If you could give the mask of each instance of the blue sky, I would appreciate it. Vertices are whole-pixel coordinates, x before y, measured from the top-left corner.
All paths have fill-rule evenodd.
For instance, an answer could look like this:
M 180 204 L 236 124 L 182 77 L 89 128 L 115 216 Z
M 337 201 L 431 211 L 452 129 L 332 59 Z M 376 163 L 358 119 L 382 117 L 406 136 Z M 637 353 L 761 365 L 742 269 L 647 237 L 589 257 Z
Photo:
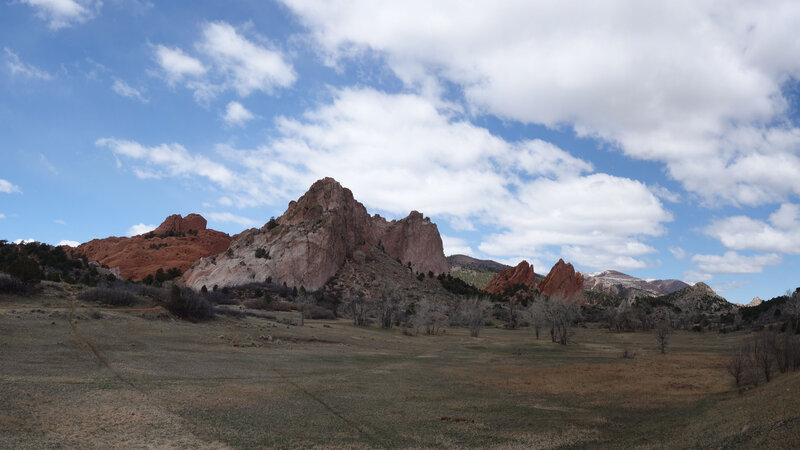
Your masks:
M 770 298 L 800 285 L 800 136 L 797 81 L 800 77 L 800 5 L 790 1 L 713 4 L 702 2 L 474 2 L 320 2 L 311 0 L 154 3 L 141 0 L 18 0 L 0 3 L 0 239 L 33 239 L 54 244 L 145 232 L 171 213 L 202 213 L 214 229 L 235 233 L 279 215 L 318 178 L 332 175 L 373 212 L 399 219 L 415 208 L 437 222 L 448 254 L 463 253 L 513 264 L 527 258 L 543 274 L 561 256 L 585 272 L 615 269 L 643 278 L 671 278 L 706 282 L 731 301 L 746 302 L 755 296 Z

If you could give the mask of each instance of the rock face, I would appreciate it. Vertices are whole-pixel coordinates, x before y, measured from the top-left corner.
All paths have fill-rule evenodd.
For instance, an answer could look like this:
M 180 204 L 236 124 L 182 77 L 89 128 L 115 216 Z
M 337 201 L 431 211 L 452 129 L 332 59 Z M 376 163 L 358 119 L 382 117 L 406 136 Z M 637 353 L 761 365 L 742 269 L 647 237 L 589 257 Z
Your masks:
M 754 297 L 746 306 L 748 307 L 752 307 L 760 305 L 764 301 L 759 297 Z
M 206 230 L 207 222 L 201 215 L 192 213 L 183 218 L 180 214 L 175 214 L 167 217 L 160 226 L 151 232 L 157 236 L 175 234 L 185 233 L 189 231 L 195 231 Z
M 688 284 L 678 280 L 645 280 L 631 276 L 627 274 L 612 270 L 608 270 L 603 272 L 586 277 L 584 283 L 584 288 L 622 297 L 655 297 L 674 292 L 685 288 L 689 286 Z
M 516 285 L 523 285 L 535 287 L 536 281 L 534 267 L 524 260 L 515 267 L 505 269 L 494 275 L 484 290 L 489 293 L 497 295 L 501 295 L 509 288 Z
M 548 296 L 558 295 L 565 301 L 583 301 L 584 277 L 580 272 L 576 272 L 571 263 L 566 263 L 560 259 L 553 267 L 543 281 L 540 282 L 538 286 L 541 293 Z
M 113 269 L 118 268 L 120 276 L 126 279 L 130 278 L 137 281 L 156 272 L 159 268 L 165 270 L 176 267 L 182 271 L 186 270 L 199 258 L 219 253 L 227 249 L 231 241 L 231 237 L 225 233 L 206 228 L 206 221 L 201 215 L 190 214 L 183 218 L 179 215 L 171 215 L 157 228 L 152 232 L 131 237 L 111 237 L 103 239 L 96 239 L 69 250 L 73 255 L 84 254 L 91 261 L 96 261 Z
M 332 178 L 325 178 L 314 183 L 306 194 L 290 204 L 282 216 L 258 229 L 247 230 L 239 235 L 224 254 L 199 260 L 183 277 L 183 282 L 192 288 L 232 286 L 268 280 L 311 290 L 318 290 L 343 267 L 347 259 L 366 258 L 374 251 L 381 251 L 417 272 L 438 274 L 448 272 L 449 268 L 444 256 L 442 242 L 436 225 L 416 211 L 400 221 L 388 221 L 378 215 L 370 216 L 364 206 L 355 200 L 350 190 L 343 187 Z

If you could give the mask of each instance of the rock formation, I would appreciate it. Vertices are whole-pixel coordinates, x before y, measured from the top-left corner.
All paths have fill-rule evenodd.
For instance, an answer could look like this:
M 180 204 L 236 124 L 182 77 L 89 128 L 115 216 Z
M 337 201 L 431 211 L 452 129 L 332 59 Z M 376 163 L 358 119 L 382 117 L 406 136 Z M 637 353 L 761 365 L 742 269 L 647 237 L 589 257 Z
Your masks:
M 548 296 L 558 295 L 565 301 L 583 301 L 584 277 L 580 272 L 576 272 L 571 263 L 566 263 L 560 259 L 553 267 L 543 281 L 540 282 L 538 286 L 541 293 Z
M 752 307 L 760 305 L 764 301 L 759 297 L 755 297 L 746 305 L 744 306 L 748 307 Z
M 501 295 L 509 288 L 516 285 L 522 285 L 535 287 L 536 281 L 534 267 L 524 260 L 515 267 L 505 269 L 494 275 L 484 290 L 489 293 L 497 295 Z
M 198 214 L 191 213 L 184 217 L 178 214 L 170 215 L 163 221 L 161 225 L 151 232 L 153 235 L 159 236 L 185 233 L 189 231 L 198 231 L 207 229 L 207 222 L 205 218 Z
M 226 250 L 231 242 L 231 237 L 225 233 L 206 228 L 206 221 L 201 215 L 189 214 L 185 218 L 178 215 L 169 216 L 155 231 L 131 237 L 112 237 L 93 240 L 68 250 L 74 255 L 83 254 L 91 261 L 96 261 L 112 269 L 118 268 L 121 277 L 138 281 L 160 269 L 166 270 L 176 267 L 182 271 L 186 270 L 199 258 L 216 254 Z
M 283 215 L 260 228 L 245 231 L 236 238 L 225 253 L 199 260 L 183 277 L 184 283 L 195 289 L 238 285 L 268 280 L 311 290 L 318 290 L 339 271 L 349 258 L 370 258 L 376 250 L 384 252 L 415 272 L 439 274 L 449 270 L 443 251 L 442 242 L 436 225 L 416 211 L 400 221 L 388 221 L 378 215 L 370 216 L 364 206 L 353 198 L 352 192 L 331 178 L 325 178 L 314 183 L 306 193 L 296 201 L 292 201 Z

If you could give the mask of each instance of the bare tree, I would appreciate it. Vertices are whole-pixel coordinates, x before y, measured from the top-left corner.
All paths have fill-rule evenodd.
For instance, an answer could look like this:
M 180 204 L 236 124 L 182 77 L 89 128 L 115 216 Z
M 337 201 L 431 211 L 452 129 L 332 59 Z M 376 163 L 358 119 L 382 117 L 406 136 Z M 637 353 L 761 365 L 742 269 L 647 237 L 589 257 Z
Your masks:
M 355 326 L 367 326 L 367 318 L 368 306 L 361 289 L 357 289 L 348 293 L 347 304 L 353 318 L 353 322 Z
M 440 329 L 448 325 L 449 321 L 449 317 L 446 313 L 446 309 L 443 305 L 436 301 L 428 298 L 424 298 L 415 305 L 414 315 L 411 320 L 412 327 L 417 335 L 423 328 L 427 334 L 438 334 Z
M 733 377 L 737 387 L 741 387 L 742 383 L 744 380 L 745 373 L 748 367 L 749 351 L 746 347 L 740 347 L 731 356 L 726 364 L 726 368 L 729 374 Z
M 580 311 L 578 305 L 570 300 L 557 295 L 553 295 L 545 303 L 545 315 L 550 326 L 551 341 L 560 343 L 559 344 L 566 345 L 569 340 L 569 329 L 580 316 Z
M 544 325 L 546 320 L 545 309 L 545 300 L 541 296 L 537 296 L 528 306 L 528 311 L 531 321 L 531 326 L 533 327 L 537 341 L 539 338 L 541 329 Z
M 484 301 L 477 297 L 471 297 L 460 303 L 459 314 L 462 324 L 463 324 L 469 327 L 471 337 L 478 337 L 481 328 L 484 324 L 489 306 L 488 302 Z
M 671 328 L 666 322 L 662 322 L 656 326 L 655 331 L 655 336 L 657 343 L 658 347 L 663 355 L 665 354 L 668 343 L 669 337 L 672 332 Z
M 418 334 L 422 329 L 426 328 L 431 310 L 431 306 L 427 299 L 424 298 L 414 305 L 414 313 L 410 320 L 411 327 L 414 331 L 414 334 Z
M 377 307 L 380 318 L 380 323 L 382 328 L 390 329 L 392 326 L 393 320 L 398 310 L 399 304 L 399 299 L 397 293 L 397 286 L 387 283 L 385 283 L 380 290 L 380 298 Z
M 316 301 L 313 296 L 306 293 L 303 289 L 295 299 L 296 304 L 297 303 L 300 316 L 299 326 L 304 326 L 304 322 L 308 312 L 309 306 L 316 304 Z
M 773 354 L 771 352 L 767 334 L 761 333 L 760 335 L 756 335 L 752 349 L 752 356 L 754 364 L 763 372 L 766 382 L 770 382 L 772 373 L 773 361 Z

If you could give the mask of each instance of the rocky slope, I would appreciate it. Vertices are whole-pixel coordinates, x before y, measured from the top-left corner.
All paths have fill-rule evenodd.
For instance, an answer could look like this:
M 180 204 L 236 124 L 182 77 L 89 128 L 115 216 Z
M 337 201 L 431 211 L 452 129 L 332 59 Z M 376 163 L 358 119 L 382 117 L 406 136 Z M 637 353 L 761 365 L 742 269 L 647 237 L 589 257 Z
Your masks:
M 688 284 L 678 280 L 645 280 L 634 277 L 627 274 L 612 270 L 608 270 L 597 274 L 586 277 L 584 284 L 584 288 L 588 290 L 593 290 L 621 297 L 655 297 L 671 293 L 690 286 Z
M 113 269 L 118 268 L 121 277 L 138 281 L 160 269 L 166 270 L 176 267 L 182 271 L 186 270 L 198 259 L 225 251 L 231 242 L 231 237 L 225 233 L 206 228 L 207 222 L 201 215 L 190 214 L 185 217 L 178 215 L 169 216 L 157 229 L 149 233 L 130 237 L 112 237 L 93 240 L 68 250 L 72 255 L 85 254 L 90 261 L 96 261 Z
M 560 258 L 544 279 L 538 285 L 540 292 L 545 295 L 550 296 L 556 295 L 565 300 L 572 301 L 583 301 L 584 279 L 583 275 L 579 272 L 575 271 L 571 263 L 566 263 Z
M 458 278 L 471 285 L 479 289 L 484 289 L 492 278 L 498 273 L 503 270 L 511 267 L 491 260 L 482 260 L 463 255 L 452 255 L 447 257 L 447 261 L 450 267 L 450 273 L 453 277 Z
M 522 260 L 516 267 L 505 269 L 495 275 L 489 282 L 484 290 L 489 293 L 497 295 L 503 294 L 509 287 L 520 285 L 535 287 L 536 279 L 533 266 L 526 261 Z
M 512 267 L 492 260 L 483 260 L 460 254 L 456 254 L 447 257 L 446 259 L 451 269 L 452 270 L 458 268 L 475 270 L 487 272 L 498 273 L 503 270 Z
M 443 253 L 442 241 L 435 224 L 415 210 L 404 219 L 389 221 L 377 215 L 371 217 L 364 206 L 353 198 L 352 192 L 331 178 L 325 178 L 314 183 L 307 192 L 296 201 L 292 201 L 282 216 L 258 229 L 246 230 L 235 239 L 225 253 L 198 260 L 183 277 L 183 282 L 194 289 L 239 285 L 267 280 L 312 290 L 319 289 L 335 276 L 348 260 L 363 257 L 365 261 L 376 251 L 383 252 L 416 273 L 439 275 L 448 272 L 449 267 Z
M 717 315 L 738 311 L 738 307 L 717 294 L 706 284 L 701 282 L 696 284 L 664 296 L 658 297 L 657 299 L 677 307 L 685 314 L 699 313 Z

